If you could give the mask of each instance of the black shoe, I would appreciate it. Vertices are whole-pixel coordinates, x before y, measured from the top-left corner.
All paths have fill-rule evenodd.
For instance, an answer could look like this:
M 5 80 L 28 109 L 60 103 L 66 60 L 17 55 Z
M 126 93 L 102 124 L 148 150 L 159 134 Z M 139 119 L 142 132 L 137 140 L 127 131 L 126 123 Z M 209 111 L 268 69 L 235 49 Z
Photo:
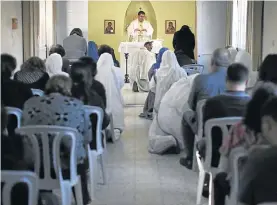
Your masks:
M 186 167 L 186 168 L 191 170 L 192 168 L 192 160 L 191 160 L 186 157 L 184 157 L 180 158 L 180 161 L 179 161 L 181 165 Z
M 209 196 L 209 183 L 210 175 L 209 174 L 205 174 L 204 184 L 202 192 L 202 196 L 206 198 L 210 197 Z

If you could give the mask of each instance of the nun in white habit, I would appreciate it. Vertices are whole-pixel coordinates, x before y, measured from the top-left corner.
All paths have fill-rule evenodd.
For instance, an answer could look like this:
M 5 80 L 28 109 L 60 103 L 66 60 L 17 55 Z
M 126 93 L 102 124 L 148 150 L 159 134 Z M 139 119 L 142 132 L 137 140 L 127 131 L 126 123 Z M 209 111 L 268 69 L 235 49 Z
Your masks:
M 175 109 L 175 103 L 179 104 L 183 98 L 190 89 L 186 88 L 186 86 L 181 86 L 182 98 L 177 98 L 181 96 L 179 84 L 177 82 L 177 86 L 172 87 L 175 82 L 180 80 L 182 84 L 189 86 L 186 81 L 187 81 L 187 75 L 184 69 L 180 67 L 177 61 L 175 54 L 171 51 L 166 51 L 163 55 L 161 65 L 155 76 L 156 81 L 151 81 L 153 87 L 155 85 L 156 89 L 155 92 L 156 94 L 154 106 L 154 118 L 149 130 L 149 149 L 148 147 L 150 153 L 162 154 L 168 151 L 172 148 L 174 153 L 177 147 L 183 147 L 182 143 L 178 139 L 182 136 L 172 136 L 177 134 L 179 135 L 179 131 L 178 126 L 173 125 L 176 121 L 176 116 L 178 115 Z M 186 100 L 182 103 L 185 104 Z M 175 113 L 170 113 L 173 111 Z
M 45 63 L 46 69 L 46 71 L 50 77 L 51 77 L 55 75 L 64 75 L 68 77 L 69 77 L 68 73 L 62 71 L 63 61 L 61 55 L 57 54 L 58 53 L 53 53 L 47 58 Z
M 97 65 L 97 74 L 95 78 L 97 80 L 102 83 L 105 88 L 106 92 L 107 102 L 107 107 L 106 109 L 107 113 L 112 113 L 113 117 L 114 129 L 116 139 L 118 139 L 124 129 L 124 106 L 123 97 L 121 93 L 121 88 L 122 88 L 124 84 L 123 79 L 123 75 L 120 70 L 120 68 L 115 67 L 114 64 L 113 59 L 111 55 L 107 53 L 103 53 L 98 60 Z

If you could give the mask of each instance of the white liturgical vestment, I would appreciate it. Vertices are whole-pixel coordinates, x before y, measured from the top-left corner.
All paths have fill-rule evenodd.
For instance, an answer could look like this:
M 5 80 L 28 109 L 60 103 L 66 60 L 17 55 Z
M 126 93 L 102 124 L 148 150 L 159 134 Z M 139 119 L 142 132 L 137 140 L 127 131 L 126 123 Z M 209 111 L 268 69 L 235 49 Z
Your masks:
M 151 26 L 150 22 L 149 22 L 145 20 L 143 22 L 139 22 L 137 18 L 136 20 L 132 21 L 128 28 L 128 36 L 136 36 L 140 35 L 145 36 L 151 36 L 152 38 L 153 32 L 154 31 L 152 26 Z M 135 29 L 137 29 L 141 30 L 146 29 L 146 31 L 135 31 Z

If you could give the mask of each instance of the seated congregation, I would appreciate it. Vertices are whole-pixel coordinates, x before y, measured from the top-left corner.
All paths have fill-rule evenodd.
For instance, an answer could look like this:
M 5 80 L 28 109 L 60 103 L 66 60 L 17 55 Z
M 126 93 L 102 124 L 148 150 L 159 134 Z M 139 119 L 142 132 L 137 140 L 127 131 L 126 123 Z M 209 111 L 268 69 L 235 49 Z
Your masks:
M 50 174 L 53 179 L 60 177 L 56 169 L 54 147 L 57 142 L 57 132 L 72 132 L 76 137 L 75 151 L 76 155 L 71 158 L 73 143 L 70 138 L 62 137 L 61 148 L 61 168 L 63 180 L 72 180 L 72 161 L 76 156 L 77 173 L 80 177 L 82 199 L 80 204 L 78 192 L 72 192 L 80 205 L 90 204 L 91 198 L 88 189 L 88 182 L 87 171 L 92 172 L 91 159 L 89 159 L 88 152 L 98 154 L 99 150 L 105 149 L 106 139 L 114 142 L 120 138 L 124 129 L 124 104 L 121 90 L 124 84 L 123 75 L 119 68 L 115 66 L 115 58 L 111 47 L 104 45 L 99 48 L 98 58 L 97 62 L 88 56 L 83 56 L 73 62 L 64 57 L 65 51 L 61 45 L 55 45 L 51 48 L 49 57 L 44 61 L 37 57 L 32 57 L 23 63 L 20 70 L 13 75 L 17 65 L 16 59 L 11 54 L 1 54 L 1 98 L 1 117 L 2 123 L 1 136 L 1 160 L 2 170 L 16 170 L 35 171 L 39 177 Z M 50 147 L 46 149 L 42 143 L 44 139 L 38 140 L 39 144 L 35 144 L 23 130 L 34 127 L 38 129 L 36 136 L 47 137 L 38 131 L 46 126 L 50 128 L 48 134 Z M 19 186 L 14 193 L 16 197 L 12 197 L 12 204 L 25 204 L 28 194 L 26 187 Z M 39 174 L 36 169 L 37 161 L 36 155 L 39 155 L 36 145 L 40 146 L 40 152 L 50 151 L 50 163 L 50 173 L 42 168 L 47 165 L 45 155 L 41 158 Z M 49 189 L 45 190 L 39 187 L 39 205 L 45 200 L 45 195 L 49 194 Z M 55 199 L 50 189 L 50 198 Z M 46 204 L 53 204 L 50 199 Z M 89 110 L 94 110 L 91 114 Z M 100 133 L 100 142 L 98 137 Z
M 231 48 L 218 48 L 213 52 L 208 75 L 197 72 L 193 74 L 186 70 L 186 66 L 196 64 L 194 56 L 195 38 L 189 27 L 185 25 L 174 34 L 173 43 L 174 51 L 161 47 L 156 60 L 151 53 L 151 41 L 147 43 L 131 60 L 134 72 L 129 74 L 133 91 L 148 92 L 143 112 L 138 116 L 151 122 L 148 135 L 148 152 L 152 154 L 185 154 L 179 161 L 184 168 L 195 170 L 196 162 L 199 168 L 199 180 L 197 194 L 197 204 L 200 204 L 202 194 L 213 200 L 215 205 L 232 204 L 240 202 L 249 205 L 271 202 L 277 202 L 276 186 L 277 156 L 277 72 L 277 54 L 271 54 L 266 57 L 258 69 L 252 67 L 251 55 L 247 51 Z M 80 29 L 73 29 L 72 34 L 64 42 L 64 46 L 54 45 L 50 50 L 48 58 L 44 61 L 37 57 L 31 57 L 21 65 L 20 71 L 14 73 L 17 66 L 16 59 L 10 54 L 1 54 L 1 121 L 1 170 L 32 171 L 40 178 L 48 175 L 65 183 L 59 187 L 64 193 L 73 193 L 77 205 L 88 205 L 93 199 L 93 185 L 88 190 L 88 170 L 91 179 L 99 155 L 100 166 L 104 169 L 101 155 L 107 140 L 118 141 L 125 129 L 124 118 L 124 103 L 121 89 L 124 85 L 124 76 L 115 57 L 114 51 L 109 45 L 102 45 L 98 48 L 92 40 L 87 44 Z M 51 190 L 39 186 L 37 205 L 60 204 Z M 13 190 L 11 204 L 25 204 L 28 193 L 25 186 L 18 186 Z M 234 174 L 234 154 L 243 153 L 243 160 L 237 160 L 237 173 Z M 34 131 L 37 143 L 33 142 L 33 136 L 29 137 L 26 129 L 34 127 L 41 131 Z M 51 163 L 45 170 L 45 149 Z M 71 202 L 70 197 L 61 197 L 63 205 Z M 45 135 L 41 132 L 46 127 L 53 130 Z M 81 178 L 74 182 L 70 181 L 76 174 Z M 49 146 L 45 146 L 43 136 L 49 140 Z M 74 137 L 63 136 L 60 140 L 58 132 Z M 73 45 L 80 45 L 78 53 Z M 183 42 L 182 37 L 186 37 L 189 41 Z M 38 157 L 41 161 L 38 167 Z M 35 91 L 41 90 L 40 95 Z M 103 183 L 105 178 L 103 169 Z M 71 185 L 66 184 L 69 180 Z M 227 128 L 223 129 L 222 124 Z
M 213 193 L 209 186 L 210 175 L 206 174 L 203 184 L 199 181 L 201 188 L 197 190 L 207 197 L 213 198 L 216 205 L 223 205 L 227 195 L 231 196 L 235 195 L 236 204 L 239 201 L 245 204 L 258 204 L 268 202 L 277 202 L 276 186 L 277 178 L 274 174 L 277 167 L 273 160 L 277 158 L 276 136 L 277 122 L 275 118 L 277 102 L 276 89 L 276 82 L 277 76 L 275 70 L 277 66 L 277 54 L 271 54 L 266 57 L 257 71 L 253 71 L 251 58 L 250 54 L 242 50 L 238 51 L 232 48 L 219 48 L 214 51 L 211 62 L 210 73 L 206 74 L 196 74 L 188 76 L 186 72 L 176 63 L 176 57 L 170 55 L 170 51 L 163 52 L 159 68 L 152 77 L 152 88 L 149 93 L 153 93 L 153 119 L 149 131 L 149 152 L 157 154 L 178 154 L 184 149 L 185 156 L 180 159 L 180 164 L 188 169 L 193 169 L 196 163 L 194 159 L 197 154 L 201 163 L 197 163 L 200 167 L 203 162 L 204 170 L 209 171 L 213 167 Z M 232 169 L 234 162 L 233 153 L 238 149 L 240 154 L 245 152 L 245 159 L 243 164 L 239 163 L 239 185 L 238 190 L 232 187 L 235 176 Z M 202 200 L 197 195 L 197 205 Z M 145 117 L 144 113 L 149 111 L 145 110 L 140 116 Z M 226 127 L 225 131 L 222 127 L 223 123 Z

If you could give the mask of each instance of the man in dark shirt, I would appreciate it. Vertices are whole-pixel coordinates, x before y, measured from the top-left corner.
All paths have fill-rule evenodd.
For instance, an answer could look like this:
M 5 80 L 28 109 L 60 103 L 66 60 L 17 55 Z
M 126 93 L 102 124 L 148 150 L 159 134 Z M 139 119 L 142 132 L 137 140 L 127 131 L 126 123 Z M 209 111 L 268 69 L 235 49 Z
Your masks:
M 244 109 L 250 98 L 245 92 L 246 85 L 248 78 L 249 73 L 248 68 L 240 64 L 233 64 L 228 67 L 227 74 L 225 79 L 226 83 L 226 87 L 225 92 L 219 93 L 220 95 L 211 98 L 207 100 L 206 104 L 203 111 L 203 124 L 210 119 L 223 117 L 240 116 L 244 115 Z M 192 165 L 192 161 L 194 141 L 194 134 L 196 131 L 195 129 L 194 132 L 188 131 L 184 133 L 185 137 L 185 141 L 188 152 L 186 158 L 181 158 L 180 163 L 190 169 L 191 169 Z M 215 137 L 213 141 L 213 158 L 212 163 L 215 167 L 218 163 L 219 159 L 219 155 L 218 150 L 221 144 L 222 140 L 221 131 L 215 128 L 213 131 L 213 135 L 217 135 L 219 137 Z M 188 130 L 186 126 L 184 129 Z

